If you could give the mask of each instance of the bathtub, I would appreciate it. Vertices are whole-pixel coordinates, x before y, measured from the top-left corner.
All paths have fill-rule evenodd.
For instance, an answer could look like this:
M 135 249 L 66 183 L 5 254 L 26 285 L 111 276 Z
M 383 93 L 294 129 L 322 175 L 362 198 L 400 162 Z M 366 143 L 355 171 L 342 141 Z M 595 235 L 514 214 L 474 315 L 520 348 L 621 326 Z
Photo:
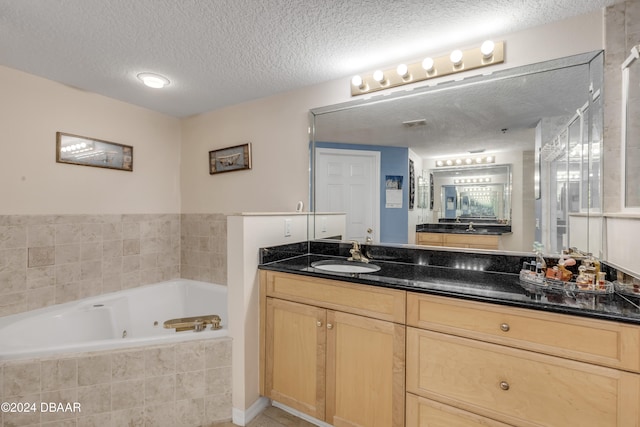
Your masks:
M 228 336 L 227 323 L 227 290 L 225 286 L 183 279 L 177 279 L 160 283 L 102 295 L 0 318 L 0 360 L 36 358 L 65 353 L 75 353 L 141 346 L 158 345 L 174 342 Z M 222 318 L 222 329 L 216 330 L 207 329 L 199 332 L 189 331 L 178 332 L 163 327 L 163 323 L 169 319 L 204 315 L 217 314 Z

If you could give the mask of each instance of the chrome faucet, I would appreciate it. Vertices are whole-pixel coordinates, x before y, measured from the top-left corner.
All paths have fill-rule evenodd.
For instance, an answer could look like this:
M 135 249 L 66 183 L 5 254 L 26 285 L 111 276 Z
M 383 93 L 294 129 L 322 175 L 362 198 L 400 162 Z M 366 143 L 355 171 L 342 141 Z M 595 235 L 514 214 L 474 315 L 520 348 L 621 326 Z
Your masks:
M 350 249 L 351 256 L 346 260 L 351 261 L 357 261 L 361 262 L 368 263 L 369 261 L 362 253 L 358 242 L 354 240 L 355 241 L 351 241 L 352 245 L 353 245 L 352 249 Z

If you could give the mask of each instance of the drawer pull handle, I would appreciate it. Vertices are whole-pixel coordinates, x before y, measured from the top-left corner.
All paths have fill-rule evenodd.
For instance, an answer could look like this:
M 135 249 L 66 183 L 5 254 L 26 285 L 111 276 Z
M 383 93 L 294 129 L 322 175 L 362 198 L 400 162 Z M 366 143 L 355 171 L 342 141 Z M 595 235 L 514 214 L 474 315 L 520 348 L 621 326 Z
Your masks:
M 510 330 L 510 326 L 506 323 L 502 323 L 500 326 L 500 329 L 504 332 L 508 332 Z
M 509 385 L 506 381 L 501 381 L 500 384 L 500 388 L 503 390 L 509 390 L 510 386 Z
M 318 326 L 316 327 L 322 327 L 322 323 L 321 321 L 317 321 L 316 325 Z
M 334 326 L 330 323 L 327 323 L 327 329 L 332 329 L 333 327 Z

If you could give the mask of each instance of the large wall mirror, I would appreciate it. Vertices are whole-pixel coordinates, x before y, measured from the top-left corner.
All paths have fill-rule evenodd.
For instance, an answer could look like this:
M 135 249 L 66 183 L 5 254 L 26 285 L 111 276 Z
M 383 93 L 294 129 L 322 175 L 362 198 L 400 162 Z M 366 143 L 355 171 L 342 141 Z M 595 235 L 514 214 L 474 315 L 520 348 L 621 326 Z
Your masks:
M 530 252 L 535 245 L 548 254 L 556 254 L 569 247 L 601 256 L 601 181 L 603 52 L 597 51 L 414 89 L 313 109 L 310 114 L 312 134 L 311 205 L 314 212 L 345 212 L 347 220 L 343 239 L 393 244 L 417 244 L 420 230 L 467 234 L 486 233 L 500 236 L 496 249 L 504 251 Z M 316 237 L 315 222 L 310 228 L 311 240 Z

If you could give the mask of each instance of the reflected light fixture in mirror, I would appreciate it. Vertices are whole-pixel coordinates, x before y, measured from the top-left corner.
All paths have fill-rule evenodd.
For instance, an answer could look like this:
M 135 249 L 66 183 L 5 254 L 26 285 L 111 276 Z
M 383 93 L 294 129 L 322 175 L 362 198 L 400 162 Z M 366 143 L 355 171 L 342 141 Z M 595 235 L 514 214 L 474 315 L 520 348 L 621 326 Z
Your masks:
M 433 78 L 497 64 L 504 62 L 504 42 L 495 42 L 487 40 L 480 47 L 463 51 L 455 50 L 448 55 L 434 58 L 428 57 L 420 62 L 408 64 L 399 64 L 396 69 L 386 70 L 377 70 L 371 74 L 354 76 L 351 80 L 351 95 L 356 96 L 389 88 L 417 82 Z
M 435 162 L 436 167 L 466 166 L 470 165 L 474 165 L 487 164 L 495 163 L 495 156 L 479 157 L 481 156 L 473 158 L 472 157 L 451 159 L 442 159 Z

